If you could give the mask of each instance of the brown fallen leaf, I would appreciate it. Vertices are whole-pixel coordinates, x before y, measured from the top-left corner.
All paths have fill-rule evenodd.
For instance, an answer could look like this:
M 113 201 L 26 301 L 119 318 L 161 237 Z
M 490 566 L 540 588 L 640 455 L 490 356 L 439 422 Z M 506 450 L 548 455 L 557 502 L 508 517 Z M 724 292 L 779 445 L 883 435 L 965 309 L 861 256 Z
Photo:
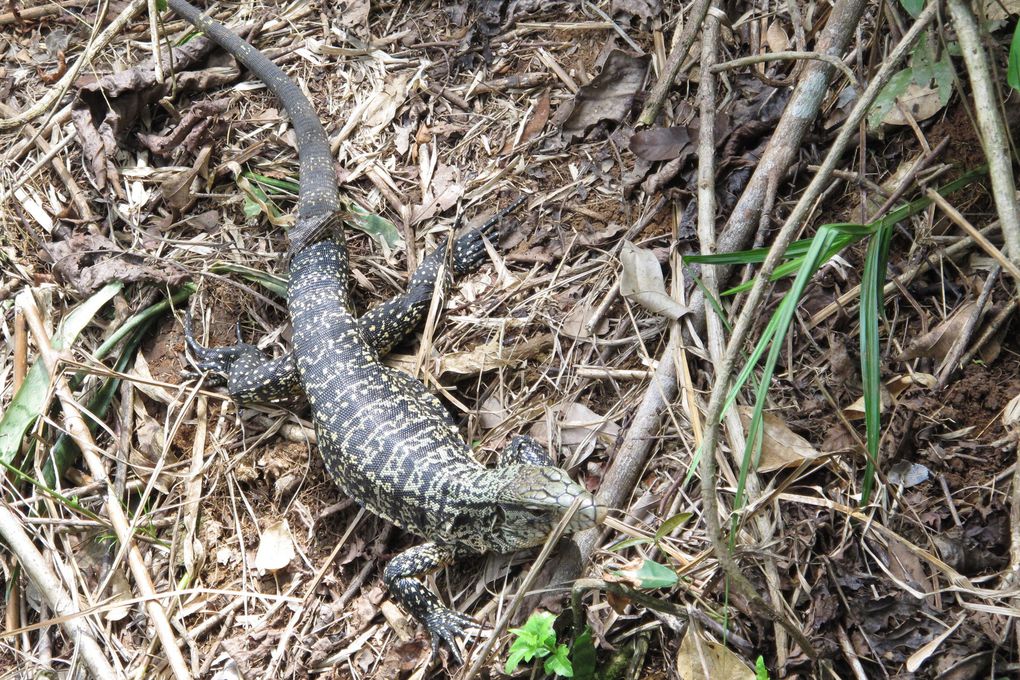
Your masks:
M 145 282 L 174 286 L 178 285 L 187 278 L 187 272 L 164 261 L 125 253 L 110 240 L 101 235 L 74 233 L 67 239 L 47 244 L 47 251 L 53 258 L 53 271 L 63 281 L 74 286 L 80 293 L 89 295 L 111 281 Z
M 694 626 L 689 626 L 677 653 L 676 668 L 679 677 L 691 680 L 700 679 L 723 680 L 754 680 L 756 676 L 754 671 L 744 663 L 742 659 L 723 645 L 700 636 Z
M 882 118 L 882 123 L 895 126 L 905 126 L 910 124 L 910 118 L 918 122 L 926 120 L 940 111 L 943 107 L 939 90 L 930 86 L 911 83 L 901 95 L 896 98 L 896 103 Z
M 653 161 L 671 160 L 680 156 L 686 150 L 693 152 L 689 130 L 687 126 L 676 126 L 645 129 L 637 132 L 631 136 L 629 146 L 631 151 L 637 156 L 646 160 Z
M 208 168 L 208 163 L 211 153 L 211 146 L 203 147 L 191 168 L 177 173 L 162 183 L 160 187 L 161 194 L 168 205 L 181 212 L 185 212 L 194 204 L 197 199 L 191 188 L 195 178 L 201 174 L 207 174 Z
M 296 554 L 292 535 L 287 521 L 283 519 L 270 524 L 261 534 L 259 545 L 254 560 L 253 566 L 260 571 L 271 572 L 279 571 L 289 565 Z
M 806 461 L 819 457 L 821 453 L 810 444 L 806 439 L 792 431 L 780 417 L 770 413 L 764 413 L 761 452 L 757 467 L 758 472 L 770 472 L 789 467 L 795 467 Z M 753 411 L 751 407 L 741 406 L 738 410 L 746 435 Z
M 976 305 L 976 301 L 969 301 L 962 304 L 943 321 L 923 335 L 912 341 L 897 358 L 898 361 L 909 361 L 919 357 L 931 357 L 940 361 L 944 359 L 964 329 Z
M 550 116 L 550 90 L 546 87 L 536 104 L 531 116 L 525 125 L 519 140 L 515 146 L 513 137 L 508 139 L 501 150 L 500 155 L 508 155 L 513 149 L 524 145 L 539 135 L 546 125 Z
M 881 391 L 881 412 L 885 412 L 891 401 L 894 405 L 901 394 L 913 385 L 929 388 L 934 386 L 938 380 L 933 375 L 924 373 L 912 373 L 914 374 L 895 377 L 883 385 Z M 844 408 L 843 412 L 848 420 L 856 420 L 865 418 L 864 400 L 863 395 L 850 405 Z
M 593 127 L 602 121 L 622 122 L 630 112 L 636 94 L 642 89 L 650 60 L 648 54 L 638 57 L 620 50 L 614 50 L 608 57 L 600 74 L 577 92 L 569 115 L 561 127 L 561 136 L 568 143 L 582 137 Z
M 639 248 L 629 241 L 624 243 L 620 257 L 622 268 L 620 283 L 620 291 L 623 296 L 635 302 L 649 311 L 675 321 L 688 312 L 688 308 L 676 301 L 666 292 L 661 267 L 654 253 L 650 250 Z
M 179 149 L 192 153 L 220 131 L 223 126 L 220 115 L 226 111 L 230 103 L 229 97 L 220 99 L 196 102 L 182 117 L 169 133 L 163 135 L 138 133 L 139 142 L 155 154 L 164 157 L 169 157 Z
M 240 74 L 240 69 L 233 57 L 221 52 L 212 53 L 216 45 L 202 37 L 198 37 L 171 51 L 164 49 L 163 64 L 174 64 L 175 77 L 162 83 L 157 82 L 152 61 L 148 60 L 131 69 L 99 78 L 85 77 L 79 79 L 77 96 L 72 104 L 71 118 L 82 144 L 84 157 L 99 189 L 112 188 L 116 193 L 121 191 L 119 175 L 114 157 L 127 131 L 146 108 L 168 94 L 172 85 L 175 92 L 206 91 L 236 80 Z M 200 64 L 205 64 L 204 68 L 190 70 Z

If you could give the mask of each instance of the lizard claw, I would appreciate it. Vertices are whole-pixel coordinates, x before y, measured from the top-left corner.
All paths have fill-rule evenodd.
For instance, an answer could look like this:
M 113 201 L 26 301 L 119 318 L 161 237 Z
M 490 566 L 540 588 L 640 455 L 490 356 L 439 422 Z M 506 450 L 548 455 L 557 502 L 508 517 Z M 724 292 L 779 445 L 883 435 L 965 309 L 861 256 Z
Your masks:
M 194 360 L 194 364 L 200 372 L 186 370 L 182 372 L 185 378 L 197 377 L 202 372 L 209 372 L 213 380 L 212 384 L 225 383 L 233 363 L 243 356 L 253 351 L 258 351 L 253 346 L 242 342 L 240 332 L 240 321 L 237 326 L 238 342 L 233 346 L 218 348 L 208 348 L 199 343 L 194 336 L 193 323 L 190 314 L 184 314 L 184 333 L 186 344 Z
M 436 610 L 427 616 L 423 622 L 431 637 L 431 655 L 433 659 L 437 656 L 441 645 L 445 645 L 458 665 L 463 665 L 463 660 L 457 644 L 457 638 L 467 639 L 471 637 L 470 629 L 481 629 L 480 625 L 471 618 L 458 612 L 444 608 Z

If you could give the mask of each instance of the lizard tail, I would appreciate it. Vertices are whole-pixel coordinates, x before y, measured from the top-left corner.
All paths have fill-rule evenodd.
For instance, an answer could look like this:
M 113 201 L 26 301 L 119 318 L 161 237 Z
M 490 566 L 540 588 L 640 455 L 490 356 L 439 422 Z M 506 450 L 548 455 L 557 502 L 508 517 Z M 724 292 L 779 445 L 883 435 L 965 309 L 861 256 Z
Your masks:
M 276 95 L 289 115 L 296 134 L 299 156 L 300 186 L 298 202 L 298 223 L 290 234 L 292 253 L 310 242 L 307 237 L 309 229 L 303 227 L 306 222 L 318 222 L 342 211 L 337 185 L 337 179 L 327 137 L 315 110 L 302 91 L 277 65 L 250 44 L 185 0 L 168 0 L 169 6 L 243 64 Z

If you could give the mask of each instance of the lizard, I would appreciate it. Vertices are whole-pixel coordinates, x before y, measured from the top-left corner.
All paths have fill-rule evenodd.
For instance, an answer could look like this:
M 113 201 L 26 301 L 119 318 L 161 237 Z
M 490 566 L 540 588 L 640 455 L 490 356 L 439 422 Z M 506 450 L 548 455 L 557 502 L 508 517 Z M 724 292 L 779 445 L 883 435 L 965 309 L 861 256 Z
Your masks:
M 186 340 L 197 367 L 225 380 L 229 394 L 239 402 L 272 401 L 293 393 L 303 394 L 310 408 L 319 451 L 329 474 L 342 491 L 366 509 L 427 541 L 396 555 L 384 568 L 383 580 L 394 600 L 429 631 L 433 659 L 442 645 L 461 663 L 457 640 L 469 638 L 479 626 L 471 617 L 447 608 L 421 578 L 468 555 L 490 552 L 508 553 L 542 544 L 577 500 L 578 510 L 565 526 L 567 534 L 593 527 L 603 520 L 607 509 L 556 465 L 547 450 L 531 437 L 514 436 L 493 468 L 478 462 L 443 404 L 416 379 L 381 362 L 382 355 L 416 327 L 426 313 L 437 285 L 442 293 L 447 281 L 444 264 L 456 275 L 479 268 L 485 255 L 485 242 L 505 215 L 523 201 L 523 197 L 484 225 L 452 240 L 446 239 L 419 264 L 405 292 L 356 319 L 348 291 L 349 263 L 343 228 L 345 217 L 327 136 L 312 104 L 293 80 L 256 48 L 185 0 L 168 0 L 168 6 L 241 62 L 271 90 L 285 108 L 296 135 L 299 160 L 299 189 L 294 226 L 289 230 L 287 307 L 293 331 L 292 354 L 272 359 L 245 343 L 219 348 L 205 348 L 194 339 L 189 319 L 185 325 Z

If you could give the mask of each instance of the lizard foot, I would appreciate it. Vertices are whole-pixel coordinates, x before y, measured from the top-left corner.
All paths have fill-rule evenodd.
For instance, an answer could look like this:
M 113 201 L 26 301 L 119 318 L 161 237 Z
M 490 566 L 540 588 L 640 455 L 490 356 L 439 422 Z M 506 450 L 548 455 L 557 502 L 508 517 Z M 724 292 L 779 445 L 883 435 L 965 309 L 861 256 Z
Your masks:
M 456 272 L 462 274 L 472 271 L 482 264 L 485 253 L 484 239 L 495 235 L 504 219 L 526 201 L 528 195 L 522 195 L 510 203 L 507 207 L 500 211 L 478 228 L 474 229 L 460 237 L 454 242 L 453 257 L 453 265 Z
M 437 656 L 441 645 L 445 645 L 458 665 L 463 665 L 463 660 L 457 645 L 457 639 L 462 638 L 466 640 L 472 637 L 471 629 L 480 630 L 481 626 L 470 617 L 461 613 L 445 608 L 439 608 L 427 615 L 423 621 L 431 636 L 431 655 L 433 659 Z
M 213 383 L 225 383 L 230 373 L 232 365 L 241 358 L 257 350 L 252 345 L 242 342 L 239 321 L 237 327 L 237 333 L 238 341 L 236 345 L 220 348 L 207 348 L 200 344 L 194 337 L 193 322 L 190 314 L 185 314 L 184 319 L 184 336 L 189 350 L 199 371 L 212 373 Z M 186 378 L 198 378 L 202 373 L 186 370 L 182 372 Z

